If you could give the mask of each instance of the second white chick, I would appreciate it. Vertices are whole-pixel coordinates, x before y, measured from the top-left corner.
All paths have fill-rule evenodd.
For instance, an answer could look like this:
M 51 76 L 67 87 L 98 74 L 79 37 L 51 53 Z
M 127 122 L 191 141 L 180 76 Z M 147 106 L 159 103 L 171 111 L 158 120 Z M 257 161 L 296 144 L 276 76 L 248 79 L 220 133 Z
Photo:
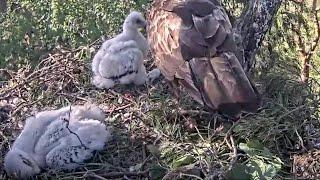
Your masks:
M 21 133 L 12 145 L 10 150 L 6 155 L 4 161 L 4 168 L 9 176 L 13 178 L 24 179 L 28 179 L 35 175 L 40 173 L 42 169 L 65 170 L 73 170 L 83 165 L 85 160 L 90 159 L 94 155 L 93 151 L 99 151 L 104 149 L 107 141 L 111 138 L 111 133 L 102 122 L 105 117 L 103 112 L 95 104 L 87 104 L 83 106 L 70 106 L 62 108 L 58 110 L 44 111 L 37 114 L 27 119 L 24 127 Z
M 127 16 L 123 25 L 123 32 L 115 37 L 104 42 L 102 46 L 94 57 L 92 64 L 92 70 L 94 75 L 93 80 L 93 84 L 97 87 L 103 89 L 103 88 L 108 89 L 112 87 L 117 84 L 126 84 L 133 83 L 137 85 L 141 85 L 147 82 L 151 82 L 155 79 L 160 76 L 160 72 L 158 68 L 151 71 L 147 74 L 145 67 L 143 63 L 143 60 L 147 55 L 149 48 L 148 42 L 138 29 L 145 28 L 147 24 L 141 13 L 134 11 Z

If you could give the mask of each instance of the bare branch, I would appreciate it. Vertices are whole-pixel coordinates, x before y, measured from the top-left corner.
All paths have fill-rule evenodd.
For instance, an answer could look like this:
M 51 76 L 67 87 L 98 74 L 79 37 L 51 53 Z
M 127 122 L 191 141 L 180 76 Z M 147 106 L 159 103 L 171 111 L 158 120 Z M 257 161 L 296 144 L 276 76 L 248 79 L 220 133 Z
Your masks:
M 146 171 L 134 172 L 113 172 L 101 174 L 99 174 L 100 177 L 109 179 L 122 178 L 125 176 L 132 177 L 137 177 L 135 176 L 142 177 L 148 177 L 149 170 L 144 170 Z M 85 176 L 89 177 L 93 177 L 97 178 L 95 173 L 90 173 Z

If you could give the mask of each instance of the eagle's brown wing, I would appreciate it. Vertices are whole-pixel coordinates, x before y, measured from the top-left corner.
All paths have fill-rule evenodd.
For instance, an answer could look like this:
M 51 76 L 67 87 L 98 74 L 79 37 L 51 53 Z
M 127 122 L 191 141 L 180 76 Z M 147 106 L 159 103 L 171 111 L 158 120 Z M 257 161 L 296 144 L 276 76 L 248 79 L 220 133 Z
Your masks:
M 149 26 L 147 30 L 149 43 L 150 43 L 152 52 L 154 53 L 154 56 L 157 66 L 168 81 L 172 83 L 176 86 L 175 83 L 178 83 L 187 89 L 191 96 L 197 101 L 202 104 L 201 95 L 197 88 L 194 86 L 193 81 L 191 77 L 190 70 L 188 62 L 184 61 L 181 55 L 181 51 L 179 43 L 179 34 L 181 23 L 181 19 L 173 13 L 167 11 L 172 10 L 175 3 L 171 0 L 157 0 L 152 3 L 151 9 L 148 11 L 147 18 Z
M 156 0 L 152 5 L 148 18 L 150 27 L 148 31 L 151 45 L 156 58 L 157 64 L 166 78 L 170 81 L 177 79 L 193 96 L 197 101 L 201 102 L 212 109 L 217 110 L 231 117 L 238 117 L 242 111 L 251 112 L 255 112 L 259 106 L 260 100 L 258 92 L 247 77 L 235 55 L 236 46 L 232 32 L 232 27 L 224 10 L 217 0 L 191 0 L 180 2 L 176 0 L 166 0 L 164 1 Z

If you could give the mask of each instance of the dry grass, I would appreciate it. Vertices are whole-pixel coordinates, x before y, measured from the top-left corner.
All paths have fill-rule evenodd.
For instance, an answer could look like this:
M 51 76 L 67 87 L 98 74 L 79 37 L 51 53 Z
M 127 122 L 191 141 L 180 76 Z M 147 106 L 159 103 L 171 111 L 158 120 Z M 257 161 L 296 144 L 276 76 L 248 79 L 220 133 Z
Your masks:
M 113 128 L 114 138 L 109 142 L 105 151 L 96 153 L 95 157 L 75 172 L 45 171 L 35 179 L 160 179 L 187 179 L 223 179 L 227 177 L 228 171 L 238 164 L 246 162 L 247 155 L 238 149 L 239 142 L 247 142 L 251 140 L 258 140 L 267 148 L 284 162 L 282 169 L 276 178 L 281 179 L 294 177 L 293 172 L 299 173 L 293 164 L 293 159 L 313 148 L 320 136 L 318 131 L 319 121 L 317 116 L 319 97 L 313 88 L 305 87 L 294 81 L 275 76 L 269 76 L 265 80 L 261 78 L 261 91 L 265 92 L 263 106 L 257 114 L 244 116 L 238 123 L 228 122 L 218 115 L 206 112 L 194 102 L 185 93 L 178 103 L 170 92 L 164 80 L 159 80 L 150 86 L 136 87 L 132 86 L 118 87 L 112 90 L 106 91 L 96 89 L 90 83 L 90 63 L 82 59 L 90 59 L 90 47 L 95 47 L 98 42 L 89 47 L 83 47 L 76 50 L 58 49 L 45 59 L 35 68 L 26 65 L 17 72 L 6 70 L 0 70 L 5 80 L 1 82 L 0 99 L 0 154 L 0 179 L 8 179 L 2 167 L 4 155 L 22 128 L 26 117 L 37 111 L 61 107 L 70 104 L 83 104 L 87 102 L 95 102 L 105 112 L 107 117 L 104 123 Z M 152 68 L 151 61 L 147 61 L 148 69 Z

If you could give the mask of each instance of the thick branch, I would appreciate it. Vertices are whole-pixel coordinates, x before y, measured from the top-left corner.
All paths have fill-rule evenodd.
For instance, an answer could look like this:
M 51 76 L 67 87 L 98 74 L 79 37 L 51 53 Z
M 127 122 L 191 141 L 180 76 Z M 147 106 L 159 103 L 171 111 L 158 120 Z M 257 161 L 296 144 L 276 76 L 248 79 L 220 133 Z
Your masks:
M 242 48 L 240 43 L 240 49 L 243 49 L 243 58 L 239 58 L 246 72 L 250 72 L 254 66 L 255 62 L 254 58 L 261 45 L 261 44 L 270 28 L 272 26 L 273 18 L 276 14 L 281 4 L 282 0 L 250 0 L 248 3 L 246 8 L 239 19 L 237 21 L 235 25 L 235 33 L 241 36 L 242 42 Z
M 318 11 L 312 11 L 313 13 L 314 18 L 315 16 L 316 32 L 315 39 L 313 40 L 304 40 L 301 31 L 301 21 L 298 21 L 298 25 L 297 26 L 293 26 L 291 29 L 295 34 L 297 38 L 297 45 L 299 49 L 300 54 L 300 58 L 302 62 L 301 72 L 300 77 L 301 75 L 301 80 L 303 83 L 307 83 L 309 79 L 310 74 L 311 60 L 312 56 L 314 53 L 319 43 L 320 39 L 320 24 L 318 15 Z M 309 48 L 307 48 L 306 44 L 311 41 L 311 44 Z M 301 5 L 301 12 L 302 10 L 302 3 Z
M 312 7 L 312 11 L 316 11 L 317 9 L 317 0 L 313 0 Z
M 317 34 L 316 38 L 313 41 L 312 43 L 309 51 L 308 54 L 310 57 L 308 58 L 311 58 L 312 55 L 316 49 L 319 43 L 320 39 L 320 20 L 318 15 L 318 11 L 313 11 L 314 14 L 313 14 L 315 18 L 315 20 L 317 31 L 316 30 Z
M 317 11 L 313 11 L 314 13 L 317 30 L 317 34 L 315 39 L 312 42 L 308 51 L 307 52 L 304 45 L 304 52 L 301 53 L 303 54 L 301 55 L 305 55 L 301 57 L 303 58 L 302 61 L 301 78 L 301 79 L 303 83 L 307 83 L 309 80 L 310 72 L 310 68 L 311 60 L 312 56 L 318 45 L 320 38 L 320 24 Z

